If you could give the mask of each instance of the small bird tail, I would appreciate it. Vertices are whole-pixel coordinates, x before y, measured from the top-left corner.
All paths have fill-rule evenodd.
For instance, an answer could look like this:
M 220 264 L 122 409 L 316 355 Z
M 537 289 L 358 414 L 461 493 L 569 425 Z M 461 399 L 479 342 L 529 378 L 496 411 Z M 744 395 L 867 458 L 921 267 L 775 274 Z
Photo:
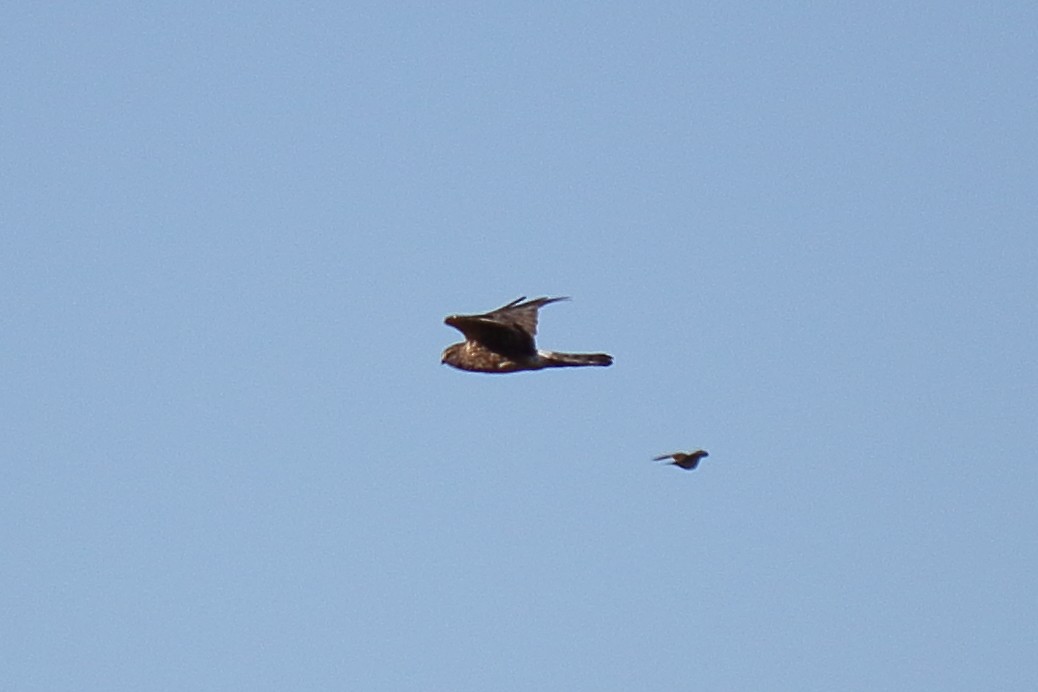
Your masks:
M 610 366 L 613 362 L 613 357 L 607 354 L 598 353 L 594 354 L 579 354 L 563 353 L 548 351 L 541 351 L 539 354 L 545 367 L 570 367 L 593 366 Z

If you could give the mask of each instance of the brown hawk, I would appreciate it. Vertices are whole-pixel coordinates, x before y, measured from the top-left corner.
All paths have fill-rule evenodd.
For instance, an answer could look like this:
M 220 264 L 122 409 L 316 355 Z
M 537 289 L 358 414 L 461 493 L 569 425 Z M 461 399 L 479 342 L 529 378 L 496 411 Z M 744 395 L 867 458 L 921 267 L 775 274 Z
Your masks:
M 708 452 L 704 450 L 696 450 L 695 452 L 689 453 L 678 452 L 659 456 L 654 458 L 655 461 L 661 461 L 665 459 L 672 459 L 668 464 L 678 466 L 686 470 L 694 470 L 702 458 L 709 456 Z
M 525 296 L 520 298 L 489 313 L 474 315 L 452 315 L 445 318 L 444 323 L 462 332 L 466 341 L 448 346 L 442 353 L 441 362 L 462 370 L 492 373 L 502 373 L 558 367 L 607 366 L 612 364 L 613 358 L 606 354 L 581 354 L 561 353 L 537 349 L 535 342 L 539 307 L 568 298 L 541 298 L 525 301 Z

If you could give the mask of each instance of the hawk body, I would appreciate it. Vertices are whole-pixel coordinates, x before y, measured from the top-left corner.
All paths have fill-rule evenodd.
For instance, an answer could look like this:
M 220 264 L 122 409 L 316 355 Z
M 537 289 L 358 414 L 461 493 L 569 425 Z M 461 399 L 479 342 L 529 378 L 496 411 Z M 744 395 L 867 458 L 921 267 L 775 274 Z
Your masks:
M 443 321 L 462 332 L 466 340 L 447 347 L 442 354 L 441 362 L 462 370 L 491 373 L 505 373 L 554 367 L 607 366 L 612 364 L 612 357 L 606 354 L 568 354 L 537 349 L 535 341 L 539 307 L 567 298 L 539 298 L 527 301 L 522 297 L 502 307 L 487 313 L 475 315 L 450 315 Z

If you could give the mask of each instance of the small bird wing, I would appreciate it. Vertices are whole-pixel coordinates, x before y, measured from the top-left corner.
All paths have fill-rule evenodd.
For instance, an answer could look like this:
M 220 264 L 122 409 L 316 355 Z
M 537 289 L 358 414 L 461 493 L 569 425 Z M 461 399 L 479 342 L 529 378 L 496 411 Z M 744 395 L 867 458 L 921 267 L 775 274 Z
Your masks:
M 671 462 L 674 465 L 676 465 L 686 470 L 692 470 L 696 468 L 700 461 L 700 457 L 693 455 L 675 455 L 675 461 Z

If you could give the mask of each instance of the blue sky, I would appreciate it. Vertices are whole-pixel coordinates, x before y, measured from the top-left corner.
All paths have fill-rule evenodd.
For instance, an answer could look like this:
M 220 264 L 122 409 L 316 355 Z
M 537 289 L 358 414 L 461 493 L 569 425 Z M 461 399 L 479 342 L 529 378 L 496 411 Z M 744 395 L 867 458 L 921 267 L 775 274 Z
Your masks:
M 633 690 L 1033 689 L 1037 687 L 1038 372 L 1038 194 L 1038 11 L 1032 3 L 707 4 L 235 4 L 165 7 L 127 3 L 23 5 L 0 10 L 0 227 L 0 355 L 4 432 L 0 440 L 0 688 L 7 690 Z M 458 336 L 441 322 L 446 313 L 487 311 L 521 295 L 574 297 L 542 311 L 539 341 L 548 349 L 613 353 L 615 366 L 485 377 L 440 366 L 439 353 Z M 702 446 L 712 454 L 693 474 L 651 462 L 653 455 Z

